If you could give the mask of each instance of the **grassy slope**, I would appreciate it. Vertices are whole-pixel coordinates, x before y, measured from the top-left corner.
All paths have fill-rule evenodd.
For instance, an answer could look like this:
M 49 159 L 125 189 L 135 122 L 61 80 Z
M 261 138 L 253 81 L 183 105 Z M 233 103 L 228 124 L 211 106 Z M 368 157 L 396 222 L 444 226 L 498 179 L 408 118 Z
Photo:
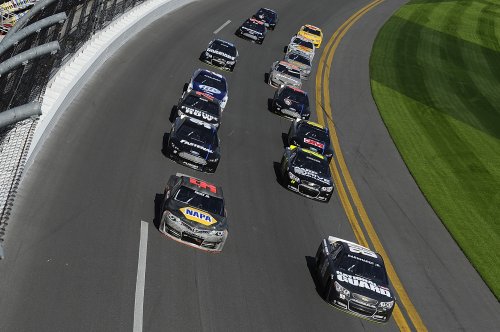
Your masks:
M 430 0 L 413 0 L 399 10 L 385 25 L 378 35 L 373 50 L 370 63 L 372 92 L 384 121 L 403 158 L 422 191 L 447 228 L 498 299 L 500 299 L 500 42 L 500 2 L 493 0 L 442 1 Z

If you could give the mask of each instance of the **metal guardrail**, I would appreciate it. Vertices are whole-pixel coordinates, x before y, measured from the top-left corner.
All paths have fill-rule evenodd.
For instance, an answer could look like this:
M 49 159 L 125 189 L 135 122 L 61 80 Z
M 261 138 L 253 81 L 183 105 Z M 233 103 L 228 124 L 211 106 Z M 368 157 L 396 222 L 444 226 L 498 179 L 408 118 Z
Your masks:
M 21 17 L 0 42 L 0 241 L 0 259 L 3 258 L 2 244 L 15 194 L 21 177 L 37 119 L 38 110 L 34 105 L 40 103 L 46 86 L 59 67 L 63 65 L 95 32 L 105 28 L 108 24 L 128 10 L 147 0 L 40 0 Z

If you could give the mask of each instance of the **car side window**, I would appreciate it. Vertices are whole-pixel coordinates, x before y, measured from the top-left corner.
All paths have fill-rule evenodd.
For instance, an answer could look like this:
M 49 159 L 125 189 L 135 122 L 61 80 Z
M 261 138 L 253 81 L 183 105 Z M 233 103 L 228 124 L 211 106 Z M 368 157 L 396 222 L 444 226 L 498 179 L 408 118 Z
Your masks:
M 333 249 L 331 253 L 331 258 L 335 260 L 339 255 L 342 250 L 342 245 L 339 243 L 337 242 L 332 245 Z

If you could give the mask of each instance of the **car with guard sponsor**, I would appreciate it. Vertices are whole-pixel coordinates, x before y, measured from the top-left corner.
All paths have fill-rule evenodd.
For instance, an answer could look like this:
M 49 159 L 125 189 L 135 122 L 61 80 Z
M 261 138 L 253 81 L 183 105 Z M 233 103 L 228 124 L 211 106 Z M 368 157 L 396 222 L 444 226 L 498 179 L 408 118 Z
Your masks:
M 188 116 L 218 127 L 220 123 L 221 111 L 220 103 L 217 101 L 210 95 L 206 93 L 192 90 L 192 91 L 183 94 L 175 108 L 178 116 Z
M 232 72 L 235 66 L 239 55 L 235 45 L 232 43 L 219 39 L 215 39 L 209 42 L 207 49 L 200 55 L 200 60 L 206 63 L 220 68 L 224 70 L 228 70 Z
M 210 95 L 216 99 L 220 102 L 221 109 L 224 110 L 228 100 L 228 85 L 225 77 L 215 72 L 204 69 L 197 69 L 192 76 L 189 83 L 186 83 L 184 87 L 184 91 L 189 92 L 192 90 L 203 92 Z
M 277 12 L 271 9 L 267 8 L 260 8 L 252 17 L 260 21 L 264 22 L 264 25 L 270 30 L 274 30 L 278 22 L 279 21 Z
M 384 262 L 380 254 L 374 252 L 367 248 L 352 242 L 331 236 L 322 241 L 315 256 L 316 277 L 318 288 L 325 301 L 337 308 L 356 316 L 377 322 L 385 323 L 390 319 L 396 300 L 389 287 L 389 283 Z
M 306 80 L 308 79 L 311 72 L 311 61 L 307 56 L 307 55 L 301 52 L 294 51 L 290 51 L 285 54 L 284 61 L 285 61 L 292 64 L 297 66 L 300 70 L 301 79 Z
M 317 123 L 310 121 L 300 119 L 296 119 L 291 125 L 287 137 L 288 146 L 293 145 L 299 146 L 302 148 L 308 149 L 321 154 L 327 158 L 329 162 L 333 156 L 333 149 L 331 143 L 330 136 L 328 128 Z
M 308 94 L 304 91 L 295 87 L 286 85 L 282 85 L 275 93 L 271 104 L 271 108 L 272 112 L 283 116 L 292 119 L 309 119 L 310 115 L 309 102 Z
M 236 30 L 235 35 L 241 38 L 247 39 L 259 44 L 262 44 L 265 38 L 267 31 L 267 29 L 264 22 L 253 18 L 249 18 Z
M 301 74 L 300 69 L 296 66 L 285 61 L 277 61 L 272 64 L 270 71 L 268 75 L 268 84 L 274 87 L 278 87 L 282 85 L 288 85 L 300 88 L 302 84 L 301 79 Z
M 315 53 L 315 47 L 313 43 L 310 39 L 305 38 L 301 36 L 296 35 L 294 36 L 293 36 L 290 42 L 286 48 L 285 47 L 285 52 L 289 52 L 294 51 L 301 52 L 307 55 L 308 58 L 312 61 L 314 57 Z
M 323 202 L 329 202 L 334 189 L 332 177 L 330 172 L 328 159 L 316 152 L 296 146 L 286 147 L 280 164 L 281 182 L 285 187 L 306 197 Z
M 320 28 L 316 27 L 317 26 L 309 25 L 308 24 L 302 26 L 297 34 L 299 36 L 301 36 L 311 40 L 315 46 L 316 48 L 320 48 L 323 38 L 323 34 Z
M 209 173 L 215 173 L 220 160 L 219 138 L 215 127 L 204 122 L 190 117 L 178 117 L 174 122 L 168 140 L 163 148 L 166 155 L 171 159 L 185 166 L 201 171 Z
M 177 241 L 192 247 L 215 253 L 221 253 L 228 235 L 228 229 L 227 216 L 222 188 L 197 178 L 179 173 L 175 175 L 170 176 L 164 192 L 162 204 L 162 214 L 159 227 L 159 231 L 165 235 Z

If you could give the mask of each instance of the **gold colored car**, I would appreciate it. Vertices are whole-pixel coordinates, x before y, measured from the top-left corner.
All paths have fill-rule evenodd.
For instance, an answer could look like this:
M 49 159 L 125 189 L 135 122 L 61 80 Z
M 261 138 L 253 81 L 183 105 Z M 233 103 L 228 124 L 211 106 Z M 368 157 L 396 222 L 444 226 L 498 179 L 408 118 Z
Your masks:
M 307 25 L 302 26 L 299 31 L 297 35 L 300 36 L 304 37 L 311 40 L 316 48 L 319 48 L 322 42 L 323 36 L 321 29 L 312 25 Z

